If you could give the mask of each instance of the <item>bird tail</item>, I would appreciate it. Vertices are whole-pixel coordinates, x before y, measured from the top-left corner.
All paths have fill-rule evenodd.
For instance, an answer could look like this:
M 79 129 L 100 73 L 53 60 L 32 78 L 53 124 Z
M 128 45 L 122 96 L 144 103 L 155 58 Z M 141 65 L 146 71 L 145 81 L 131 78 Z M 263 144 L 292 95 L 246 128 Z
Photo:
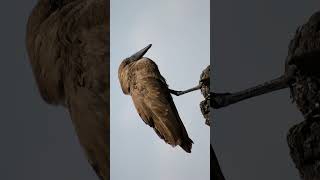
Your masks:
M 180 147 L 188 153 L 192 153 L 191 152 L 193 141 L 187 136 L 182 142 L 180 145 Z

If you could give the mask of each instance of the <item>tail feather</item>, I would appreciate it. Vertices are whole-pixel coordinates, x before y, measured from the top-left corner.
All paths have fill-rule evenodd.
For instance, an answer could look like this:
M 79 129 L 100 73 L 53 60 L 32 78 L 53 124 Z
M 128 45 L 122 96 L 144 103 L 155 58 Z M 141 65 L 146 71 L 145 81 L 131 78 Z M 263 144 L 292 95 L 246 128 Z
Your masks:
M 191 153 L 192 146 L 193 142 L 188 136 L 187 138 L 183 140 L 180 146 L 180 147 L 188 153 Z

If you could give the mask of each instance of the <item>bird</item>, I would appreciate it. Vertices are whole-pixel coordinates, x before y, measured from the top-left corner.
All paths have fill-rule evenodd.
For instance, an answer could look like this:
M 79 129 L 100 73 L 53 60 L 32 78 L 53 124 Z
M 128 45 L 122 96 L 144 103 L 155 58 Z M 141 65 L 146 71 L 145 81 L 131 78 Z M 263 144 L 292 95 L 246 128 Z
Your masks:
M 118 76 L 123 93 L 131 96 L 135 107 L 139 115 L 146 124 L 153 128 L 157 135 L 167 143 L 174 147 L 178 145 L 187 153 L 191 153 L 193 141 L 189 137 L 186 129 L 179 115 L 176 107 L 165 79 L 160 73 L 158 67 L 154 61 L 143 56 L 151 46 L 151 44 L 129 57 L 123 60 L 120 65 L 118 71 Z
M 43 100 L 49 104 L 64 107 L 69 113 L 81 146 L 91 166 L 101 180 L 108 180 L 110 172 L 110 159 L 109 155 L 110 149 L 109 130 L 110 96 L 109 98 L 110 84 L 109 80 L 110 74 L 109 69 L 110 65 L 109 38 L 110 25 L 109 18 L 109 0 L 38 0 L 28 19 L 26 34 L 26 46 L 28 57 L 39 92 Z

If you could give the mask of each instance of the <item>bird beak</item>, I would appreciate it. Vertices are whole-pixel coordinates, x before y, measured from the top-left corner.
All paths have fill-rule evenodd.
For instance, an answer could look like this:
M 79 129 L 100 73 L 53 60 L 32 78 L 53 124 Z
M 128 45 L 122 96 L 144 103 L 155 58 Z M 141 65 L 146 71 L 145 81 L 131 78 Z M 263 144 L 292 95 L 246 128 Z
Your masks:
M 141 50 L 134 54 L 130 57 L 131 61 L 136 61 L 142 58 L 150 48 L 151 48 L 152 44 L 149 44 L 149 45 Z

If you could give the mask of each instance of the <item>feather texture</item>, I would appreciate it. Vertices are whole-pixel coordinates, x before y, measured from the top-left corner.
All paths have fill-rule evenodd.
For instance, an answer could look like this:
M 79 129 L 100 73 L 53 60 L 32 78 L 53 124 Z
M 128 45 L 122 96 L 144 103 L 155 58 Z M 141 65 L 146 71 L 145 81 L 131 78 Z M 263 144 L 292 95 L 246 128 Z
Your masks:
M 155 130 L 158 136 L 167 143 L 173 146 L 179 145 L 187 152 L 191 153 L 192 141 L 189 137 L 183 123 L 180 118 L 165 80 L 161 75 L 156 64 L 151 60 L 147 58 L 143 58 L 132 63 L 123 62 L 128 66 L 120 65 L 119 72 L 120 83 L 122 83 L 122 87 L 130 87 L 124 91 L 128 92 L 131 96 L 138 113 L 144 122 Z
M 66 0 L 60 5 L 63 7 L 52 8 L 50 4 L 51 0 L 39 0 L 36 6 L 33 10 L 29 18 L 27 26 L 27 47 L 29 58 L 40 93 L 43 98 L 47 103 L 65 106 L 69 112 L 81 145 L 84 149 L 87 156 L 88 160 L 100 178 L 104 180 L 109 179 L 109 89 L 109 14 L 109 2 L 105 0 Z

